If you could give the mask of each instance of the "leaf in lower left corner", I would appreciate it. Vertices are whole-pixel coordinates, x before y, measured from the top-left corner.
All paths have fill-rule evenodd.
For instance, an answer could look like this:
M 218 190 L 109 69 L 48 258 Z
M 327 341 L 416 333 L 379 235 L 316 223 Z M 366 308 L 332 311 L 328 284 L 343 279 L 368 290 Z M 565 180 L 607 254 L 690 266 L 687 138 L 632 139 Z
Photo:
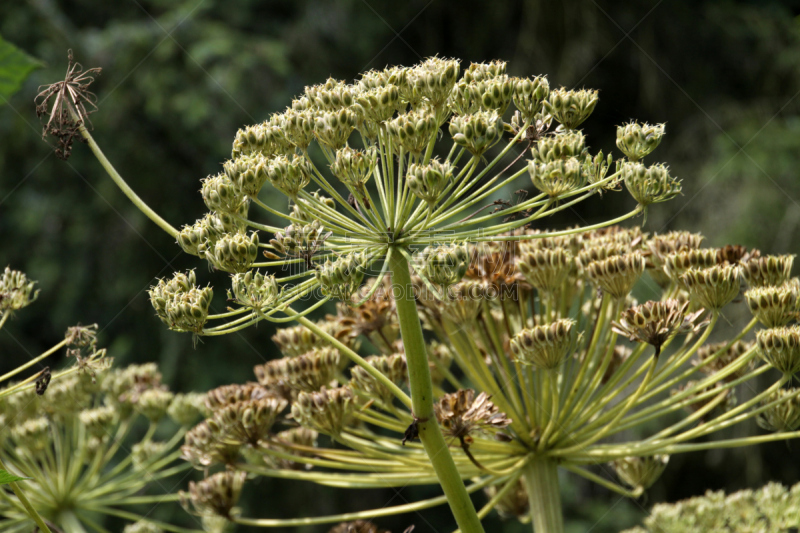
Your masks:
M 28 477 L 22 477 L 14 475 L 0 468 L 0 485 L 8 484 L 19 481 L 33 479 Z

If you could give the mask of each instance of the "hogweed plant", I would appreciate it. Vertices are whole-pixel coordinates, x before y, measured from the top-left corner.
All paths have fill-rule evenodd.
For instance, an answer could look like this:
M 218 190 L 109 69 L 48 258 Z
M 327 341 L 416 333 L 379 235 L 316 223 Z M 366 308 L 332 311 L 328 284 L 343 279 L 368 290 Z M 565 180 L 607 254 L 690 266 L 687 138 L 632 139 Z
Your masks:
M 211 212 L 177 231 L 140 200 L 105 157 L 85 127 L 80 108 L 71 107 L 71 119 L 111 177 L 143 212 L 172 236 L 185 251 L 232 275 L 227 312 L 211 314 L 213 288 L 198 284 L 196 272 L 178 273 L 150 288 L 150 298 L 158 316 L 172 329 L 205 338 L 232 333 L 264 321 L 299 324 L 279 330 L 274 339 L 284 357 L 254 368 L 254 382 L 224 386 L 207 393 L 208 418 L 186 434 L 182 457 L 209 475 L 183 495 L 186 509 L 205 518 L 266 527 L 362 520 L 448 503 L 461 532 L 482 532 L 481 519 L 493 509 L 531 521 L 537 533 L 563 532 L 558 466 L 632 498 L 641 495 L 666 466 L 670 454 L 796 437 L 798 390 L 790 387 L 800 359 L 800 329 L 786 325 L 797 317 L 798 282 L 790 276 L 793 256 L 765 256 L 737 247 L 703 248 L 698 233 L 651 234 L 615 226 L 680 193 L 680 184 L 665 165 L 643 161 L 661 142 L 665 126 L 631 122 L 616 130 L 621 157 L 590 152 L 580 128 L 598 102 L 597 90 L 551 89 L 546 77 L 508 77 L 504 61 L 471 65 L 460 74 L 460 61 L 430 58 L 415 67 L 366 72 L 353 85 L 332 79 L 307 89 L 285 111 L 238 132 L 222 172 L 202 180 L 202 198 Z M 333 487 L 361 488 L 440 484 L 443 496 L 404 505 L 324 517 L 248 518 L 235 507 L 248 478 L 304 479 Z M 624 186 L 638 203 L 633 211 L 599 224 L 556 231 L 532 229 L 542 218 Z M 755 319 L 721 343 L 708 344 L 711 332 L 720 329 L 721 308 L 736 300 L 742 288 Z M 774 433 L 746 438 L 691 442 L 752 418 Z M 737 404 L 735 394 L 775 367 L 780 375 L 772 386 Z M 659 298 L 639 304 L 630 293 L 643 277 L 659 288 Z M 307 317 L 331 299 L 337 301 L 337 313 L 317 322 Z M 590 468 L 599 463 L 612 463 L 620 484 Z M 484 489 L 489 501 L 476 512 L 469 495 Z M 744 338 L 761 321 L 757 344 Z M 523 188 L 529 182 L 539 192 L 530 198 Z M 362 343 L 378 354 L 361 357 Z
M 151 509 L 154 504 L 178 500 L 161 481 L 187 469 L 187 465 L 179 459 L 178 446 L 186 430 L 206 414 L 203 394 L 172 394 L 161 382 L 161 376 L 154 363 L 110 370 L 111 360 L 96 344 L 97 325 L 70 327 L 61 343 L 0 377 L 1 383 L 25 371 L 63 348 L 67 348 L 67 358 L 75 362 L 70 368 L 52 372 L 46 367 L 23 380 L 0 389 L 0 483 L 11 488 L 11 494 L 0 487 L 0 531 L 11 532 L 82 533 L 88 531 L 104 532 L 104 515 L 139 521 L 130 531 L 197 531 L 141 519 L 139 511 Z M 23 273 L 6 269 L 0 284 L 0 326 L 16 311 L 33 302 L 39 292 Z M 153 439 L 160 422 L 168 416 L 182 427 L 167 442 Z M 143 436 L 137 434 L 143 421 L 149 423 Z M 174 425 L 161 423 L 162 431 Z

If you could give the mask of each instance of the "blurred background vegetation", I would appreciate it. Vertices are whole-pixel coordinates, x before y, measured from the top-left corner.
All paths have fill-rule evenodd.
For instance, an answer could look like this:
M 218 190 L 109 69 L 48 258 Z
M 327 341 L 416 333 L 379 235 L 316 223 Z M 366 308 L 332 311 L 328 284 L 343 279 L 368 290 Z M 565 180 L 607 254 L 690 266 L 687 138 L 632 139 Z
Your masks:
M 103 67 L 102 75 L 93 86 L 101 110 L 93 116 L 95 136 L 112 162 L 146 201 L 176 227 L 204 214 L 198 180 L 221 169 L 237 129 L 285 108 L 303 87 L 333 77 L 352 81 L 361 71 L 397 64 L 410 65 L 434 54 L 470 61 L 509 60 L 512 75 L 548 74 L 552 86 L 598 88 L 601 102 L 585 127 L 592 149 L 614 150 L 615 126 L 632 119 L 667 123 L 667 136 L 656 153 L 683 181 L 683 197 L 650 209 L 645 230 L 653 232 L 681 229 L 704 232 L 710 245 L 740 244 L 770 253 L 793 253 L 800 242 L 800 181 L 797 177 L 800 121 L 800 2 L 735 2 L 726 0 L 507 2 L 420 0 L 256 1 L 180 0 L 80 1 L 30 0 L 0 3 L 0 35 L 43 63 L 17 94 L 0 107 L 0 265 L 26 271 L 42 288 L 40 299 L 0 332 L 0 373 L 57 342 L 69 324 L 98 322 L 102 341 L 119 364 L 156 360 L 173 389 L 203 391 L 221 384 L 252 379 L 252 366 L 275 356 L 270 325 L 193 345 L 190 337 L 169 332 L 154 315 L 145 292 L 155 278 L 197 266 L 200 280 L 218 282 L 218 304 L 223 305 L 224 274 L 210 273 L 144 217 L 118 191 L 86 148 L 78 144 L 69 162 L 58 161 L 42 139 L 32 103 L 39 84 L 57 81 L 65 71 L 67 48 L 86 67 Z M 745 450 L 712 451 L 673 458 L 663 478 L 642 501 L 632 502 L 572 478 L 563 486 L 570 531 L 616 531 L 638 521 L 649 504 L 702 494 L 707 488 L 734 490 L 775 480 L 788 484 L 800 479 L 800 466 L 784 442 Z M 246 515 L 289 517 L 347 511 L 433 494 L 435 488 L 384 493 L 337 492 L 276 480 L 247 488 Z M 592 223 L 633 206 L 626 193 L 589 202 L 553 224 Z M 418 531 L 445 530 L 450 521 L 444 509 L 380 522 L 396 532 L 415 522 Z M 502 524 L 495 515 L 487 521 L 487 531 L 530 531 L 519 524 Z M 154 511 L 154 516 L 189 521 L 172 505 Z

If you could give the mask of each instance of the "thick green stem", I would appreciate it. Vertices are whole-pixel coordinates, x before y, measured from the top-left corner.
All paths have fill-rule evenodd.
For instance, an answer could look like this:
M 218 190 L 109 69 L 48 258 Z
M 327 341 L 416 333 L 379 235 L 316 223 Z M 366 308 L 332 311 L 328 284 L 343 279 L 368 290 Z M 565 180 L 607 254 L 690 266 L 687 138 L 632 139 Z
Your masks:
M 529 496 L 530 510 L 534 533 L 563 533 L 564 529 L 557 466 L 554 461 L 543 458 L 536 458 L 528 463 L 525 467 L 524 473 L 527 490 Z
M 433 408 L 433 393 L 424 338 L 413 292 L 408 262 L 402 253 L 392 253 L 390 258 L 393 283 L 393 289 L 408 368 L 412 405 L 414 414 L 418 421 L 419 436 L 438 478 L 460 530 L 465 533 L 474 533 L 483 532 L 482 525 L 451 455 L 436 419 Z

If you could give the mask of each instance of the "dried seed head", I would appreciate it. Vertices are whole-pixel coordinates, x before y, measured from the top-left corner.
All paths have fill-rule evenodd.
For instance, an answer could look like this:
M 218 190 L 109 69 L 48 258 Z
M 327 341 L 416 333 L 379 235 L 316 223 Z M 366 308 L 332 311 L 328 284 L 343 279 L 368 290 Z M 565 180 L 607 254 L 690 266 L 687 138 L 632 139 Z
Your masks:
M 621 167 L 622 177 L 628 190 L 634 199 L 643 207 L 656 203 L 669 200 L 681 193 L 680 181 L 669 174 L 669 169 L 660 163 L 647 167 L 640 163 L 624 162 Z
M 267 362 L 254 368 L 255 374 L 260 384 L 268 388 L 273 387 L 277 384 L 284 384 L 295 391 L 311 392 L 320 390 L 323 386 L 330 386 L 336 375 L 340 366 L 340 355 L 338 350 L 328 347 L 323 348 L 317 348 L 300 356 L 288 357 Z
M 776 328 L 757 331 L 757 339 L 760 355 L 765 361 L 781 372 L 788 375 L 800 372 L 800 325 Z
M 370 522 L 365 520 L 358 520 L 353 522 L 341 523 L 329 530 L 328 533 L 391 533 L 386 530 L 381 529 L 377 526 Z
M 65 337 L 68 346 L 75 348 L 80 348 L 95 347 L 97 340 L 96 338 L 98 325 L 93 323 L 92 325 L 84 326 L 79 325 L 68 328 Z
M 152 388 L 144 391 L 140 394 L 136 403 L 136 408 L 147 418 L 153 423 L 157 423 L 166 413 L 168 408 L 174 397 L 174 394 L 161 388 Z
M 531 286 L 543 291 L 552 291 L 560 287 L 567 278 L 574 264 L 573 255 L 565 248 L 545 249 L 538 249 L 523 242 L 520 246 L 520 253 L 517 259 L 517 268 Z
M 270 244 L 276 251 L 289 257 L 304 257 L 308 253 L 315 254 L 322 245 L 329 234 L 323 233 L 323 228 L 318 220 L 314 220 L 309 223 L 303 225 L 294 223 L 288 226 L 282 231 L 274 233 L 274 239 L 270 240 Z M 299 208 L 302 204 L 294 204 L 298 211 L 302 211 Z
M 477 111 L 471 114 L 457 115 L 453 116 L 450 122 L 449 131 L 454 143 L 465 148 L 475 156 L 480 156 L 501 139 L 503 134 L 503 123 L 501 115 L 494 111 Z
M 700 306 L 710 310 L 719 310 L 739 295 L 740 285 L 740 267 L 727 265 L 725 266 L 714 266 L 703 269 L 691 269 L 681 276 L 681 280 L 688 291 L 690 298 Z
M 580 132 L 568 132 L 545 136 L 538 140 L 531 150 L 534 160 L 538 163 L 547 163 L 566 159 L 572 157 L 583 157 L 585 150 L 585 140 L 584 135 Z
M 551 91 L 548 99 L 544 104 L 544 108 L 546 112 L 553 116 L 553 118 L 569 130 L 573 130 L 587 119 L 593 111 L 598 101 L 598 91 L 582 89 L 580 90 L 568 90 L 563 87 L 559 89 Z
M 515 360 L 523 364 L 532 364 L 539 368 L 550 370 L 557 368 L 569 356 L 575 345 L 575 337 L 572 330 L 576 323 L 570 319 L 559 319 L 551 324 L 539 325 L 521 331 L 510 340 L 510 348 Z
M 800 428 L 800 389 L 793 388 L 791 389 L 778 389 L 761 403 L 765 405 L 777 402 L 759 415 L 756 421 L 760 427 L 768 431 L 774 432 L 793 431 Z
M 307 456 L 311 456 L 311 453 L 298 450 L 296 446 L 301 446 L 307 448 L 316 447 L 318 435 L 316 431 L 303 427 L 295 427 L 278 433 L 266 443 L 261 444 L 262 447 L 283 451 L 291 451 L 294 455 Z M 273 456 L 267 452 L 264 456 L 265 462 L 274 468 L 284 470 L 307 470 L 311 468 L 311 465 L 283 458 Z
M 190 392 L 185 394 L 176 394 L 174 397 L 167 410 L 169 417 L 181 426 L 186 427 L 190 426 L 206 415 L 208 410 L 205 405 L 206 394 Z
M 245 273 L 237 273 L 232 276 L 231 281 L 231 290 L 228 291 L 228 298 L 243 306 L 248 307 L 258 312 L 271 308 L 278 302 L 281 292 L 274 275 L 264 275 L 257 271 L 250 270 Z
M 460 281 L 465 275 L 469 265 L 470 256 L 466 243 L 425 248 L 421 253 L 418 260 L 423 275 L 432 283 L 439 285 L 446 291 L 452 285 Z
M 8 267 L 6 267 L 0 280 L 0 313 L 22 309 L 37 299 L 39 292 L 35 287 L 36 281 L 29 281 L 27 277 L 23 272 L 12 270 Z
M 323 386 L 319 392 L 301 392 L 292 406 L 291 412 L 294 419 L 303 426 L 333 436 L 340 434 L 344 427 L 349 423 L 353 407 L 354 394 L 350 387 L 342 387 L 334 389 L 327 389 Z
M 661 346 L 669 339 L 679 333 L 687 333 L 691 331 L 697 331 L 708 323 L 698 323 L 698 319 L 706 311 L 702 309 L 692 313 L 687 313 L 689 302 L 681 302 L 672 299 L 663 301 L 649 301 L 643 304 L 632 307 L 622 312 L 619 321 L 612 323 L 613 331 L 627 337 L 631 340 L 652 344 L 656 349 L 656 358 L 660 353 Z
M 161 278 L 156 286 L 151 286 L 148 292 L 151 303 L 160 319 L 173 330 L 182 331 L 201 332 L 207 319 L 213 292 L 212 287 L 198 288 L 195 283 L 195 276 L 194 271 L 189 271 L 185 274 L 177 271 L 168 282 Z
M 187 508 L 190 501 L 194 510 L 198 515 L 214 515 L 226 518 L 231 518 L 231 513 L 237 503 L 246 478 L 246 472 L 225 471 L 213 475 L 199 482 L 189 481 L 189 494 L 181 492 L 182 503 Z
M 766 328 L 782 327 L 798 317 L 798 294 L 800 288 L 795 279 L 780 286 L 770 286 L 756 287 L 746 291 L 745 295 L 750 311 Z
M 204 403 L 206 409 L 212 412 L 237 403 L 254 400 L 257 400 L 274 396 L 274 394 L 271 390 L 256 383 L 247 383 L 243 385 L 239 384 L 224 385 L 209 391 L 205 394 Z
M 370 178 L 377 164 L 377 150 L 374 146 L 364 150 L 357 150 L 346 146 L 336 151 L 336 157 L 333 164 L 330 165 L 333 175 L 350 187 L 357 189 L 362 189 Z
M 256 446 L 269 432 L 281 413 L 289 403 L 285 400 L 273 397 L 267 397 L 254 400 L 248 400 L 229 405 L 216 410 L 211 418 L 206 421 L 212 433 L 224 435 L 226 441 Z
M 752 258 L 742 263 L 742 273 L 745 280 L 749 287 L 779 286 L 788 281 L 791 275 L 791 271 L 795 255 L 778 255 L 780 256 L 768 255 L 770 256 L 756 257 Z
M 348 302 L 357 291 L 363 279 L 367 261 L 365 253 L 360 253 L 351 253 L 342 256 L 333 261 L 328 260 L 322 265 L 317 266 L 315 275 L 323 295 Z
M 586 275 L 597 287 L 616 299 L 623 299 L 627 297 L 643 272 L 645 267 L 645 261 L 642 255 L 637 252 L 613 256 L 603 260 L 593 261 L 586 266 Z
M 717 250 L 717 260 L 719 264 L 724 264 L 737 265 L 748 261 L 753 258 L 760 257 L 760 251 L 756 249 L 748 249 L 740 245 L 727 245 Z
M 515 78 L 513 83 L 514 87 L 512 96 L 515 107 L 521 114 L 524 121 L 532 122 L 538 114 L 542 111 L 544 103 L 548 98 L 550 94 L 550 89 L 548 80 L 546 76 L 537 76 L 530 78 Z
M 534 160 L 529 160 L 527 168 L 533 185 L 541 192 L 553 198 L 580 188 L 586 184 L 586 177 L 583 172 L 583 163 L 576 157 L 571 157 L 564 159 L 559 159 L 545 163 L 538 163 Z
M 291 327 L 279 329 L 272 339 L 284 356 L 294 356 L 309 352 L 315 348 L 329 346 L 329 342 L 319 337 L 305 326 L 299 325 Z M 351 348 L 357 351 L 359 344 L 357 339 L 348 336 L 348 331 L 345 326 L 336 321 L 321 320 L 316 325 Z
M 409 166 L 406 176 L 406 182 L 409 190 L 419 198 L 431 205 L 436 203 L 444 189 L 453 180 L 453 168 L 450 162 L 441 163 L 438 159 L 433 159 L 427 164 L 420 164 L 414 163 Z
M 684 287 L 682 276 L 691 269 L 706 269 L 717 265 L 717 249 L 707 248 L 705 249 L 689 249 L 668 254 L 664 259 L 665 264 L 664 269 L 666 273 L 672 281 Z
M 612 464 L 619 478 L 628 485 L 635 489 L 646 489 L 653 485 L 662 474 L 668 463 L 669 459 L 669 455 L 654 455 L 656 456 L 636 457 L 627 457 L 614 461 Z
M 135 472 L 145 473 L 155 460 L 162 458 L 170 449 L 165 442 L 158 442 L 150 440 L 146 440 L 135 444 L 131 449 L 132 465 Z
M 463 389 L 444 395 L 434 406 L 434 411 L 445 435 L 460 438 L 470 437 L 473 432 L 485 433 L 493 435 L 510 425 L 511 420 L 490 401 L 490 397 L 483 391 L 476 398 L 475 391 L 468 389 Z
M 692 362 L 696 366 L 702 365 L 699 370 L 708 375 L 714 375 L 723 371 L 742 356 L 753 348 L 755 342 L 736 341 L 728 347 L 729 342 L 723 342 L 703 345 L 697 352 L 697 360 Z M 754 364 L 752 359 L 748 364 L 744 365 L 738 370 L 726 376 L 723 380 L 730 382 L 744 376 L 753 368 Z
M 632 122 L 617 128 L 616 141 L 617 146 L 630 160 L 635 162 L 641 159 L 650 153 L 660 144 L 665 132 L 665 124 L 648 125 L 647 123 L 643 124 Z
M 369 397 L 378 399 L 389 406 L 392 402 L 395 396 L 390 390 L 374 378 L 365 370 L 359 366 L 355 366 L 350 369 L 352 378 L 350 384 L 354 391 Z M 386 356 L 368 356 L 366 361 L 394 383 L 401 384 L 406 381 L 408 373 L 406 359 L 404 354 L 397 353 Z
M 240 444 L 228 440 L 225 435 L 217 433 L 218 425 L 213 430 L 206 420 L 197 425 L 186 433 L 184 439 L 185 443 L 181 448 L 181 458 L 191 464 L 196 469 L 206 469 L 213 464 L 235 465 L 239 457 Z

